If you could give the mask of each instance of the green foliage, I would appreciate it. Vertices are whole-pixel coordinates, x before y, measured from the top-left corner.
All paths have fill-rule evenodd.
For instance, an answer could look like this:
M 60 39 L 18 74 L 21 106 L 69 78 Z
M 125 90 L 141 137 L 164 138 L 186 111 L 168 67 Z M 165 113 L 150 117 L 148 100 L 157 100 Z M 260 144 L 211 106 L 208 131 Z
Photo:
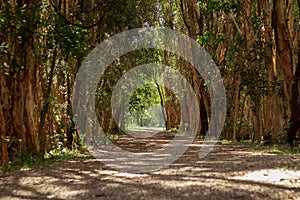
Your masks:
M 266 153 L 279 154 L 300 154 L 300 145 L 295 147 L 290 147 L 289 145 L 283 144 L 275 144 L 271 146 L 269 145 L 264 145 L 260 143 L 254 143 L 250 140 L 244 140 L 236 142 L 233 142 L 233 141 L 220 138 L 219 140 L 218 138 L 218 142 L 222 144 L 227 144 L 242 145 L 246 146 L 250 149 L 254 151 Z
M 40 24 L 40 19 L 38 13 L 40 9 L 40 5 L 36 5 L 32 6 L 34 7 L 28 8 L 27 3 L 22 6 L 17 6 L 11 7 L 8 3 L 4 3 L 3 5 L 3 9 L 0 10 L 0 28 L 2 29 L 2 33 L 0 34 L 4 34 L 16 39 L 19 43 L 22 43 L 30 38 L 33 38 L 34 32 L 34 30 L 36 30 Z
M 209 41 L 210 43 L 212 33 L 210 32 L 212 31 L 205 31 L 203 35 L 199 36 L 199 38 L 197 42 L 201 45 L 205 46 L 208 45 Z
M 30 153 L 32 154 L 26 154 L 26 156 L 22 159 L 16 159 L 8 163 L 7 165 L 0 167 L 0 170 L 5 171 L 12 172 L 24 169 L 34 169 L 43 167 L 47 167 L 52 161 L 57 160 L 84 160 L 89 159 L 94 157 L 87 151 L 71 150 L 65 149 L 62 151 L 51 154 L 46 154 L 44 158 L 41 157 L 36 154 Z
M 233 10 L 237 11 L 239 8 L 239 4 L 234 1 L 224 0 L 206 0 L 202 1 L 198 0 L 200 7 L 205 14 L 215 12 L 221 11 L 228 12 L 231 10 Z
M 170 129 L 162 132 L 171 133 L 177 133 L 178 132 L 178 128 L 172 128 Z
M 105 14 L 103 21 L 103 25 L 102 30 L 110 36 L 123 31 L 135 28 L 140 28 L 145 21 L 151 24 L 155 15 L 155 9 L 156 1 L 154 0 L 142 1 L 144 0 L 119 0 L 117 6 L 112 6 Z
M 43 33 L 49 38 L 47 41 L 47 47 L 50 49 L 58 48 L 62 52 L 65 57 L 68 57 L 70 53 L 75 56 L 79 57 L 83 54 L 86 54 L 87 50 L 86 45 L 87 47 L 87 42 L 88 38 L 87 29 L 82 28 L 74 25 L 68 24 L 62 19 L 51 9 L 49 12 L 49 16 L 43 23 L 44 28 Z
M 219 34 L 217 38 L 214 40 L 213 44 L 216 49 L 222 42 L 224 42 L 228 40 L 228 39 L 226 35 L 220 34 Z
M 285 166 L 274 167 L 277 169 L 282 170 L 294 169 L 292 170 L 300 170 L 300 164 L 298 163 L 299 164 L 293 163 Z
M 16 70 L 24 70 L 26 67 L 26 63 L 25 59 L 19 58 L 20 59 L 15 58 L 11 61 L 13 66 L 8 66 L 3 64 L 4 58 L 2 55 L 12 56 L 17 52 L 21 54 L 25 55 L 26 50 L 20 51 L 20 49 L 26 47 L 22 45 L 29 45 L 33 42 L 34 38 L 38 35 L 36 31 L 40 25 L 40 14 L 39 16 L 40 5 L 34 5 L 30 8 L 25 4 L 18 6 L 12 6 L 6 2 L 1 5 L 0 16 L 0 36 L 1 40 L 0 45 L 0 54 L 1 52 L 0 61 L 1 61 L 0 68 L 12 67 Z M 16 45 L 19 48 L 11 48 Z
M 34 167 L 36 167 L 49 164 L 48 163 L 48 160 L 45 160 L 36 154 L 34 153 L 28 153 L 30 154 L 26 154 L 24 158 L 17 158 L 12 161 L 11 161 L 6 165 L 2 167 L 0 167 L 0 170 L 7 171 L 14 171 L 22 169 L 28 169 Z
M 281 145 L 275 144 L 272 146 L 267 146 L 259 144 L 260 145 L 252 145 L 250 148 L 256 151 L 264 152 L 266 153 L 283 154 L 300 154 L 300 145 L 295 147 L 291 147 L 288 145 Z
M 131 112 L 138 111 L 142 111 L 148 106 L 158 103 L 159 97 L 157 93 L 157 89 L 154 83 L 146 83 L 145 85 L 138 87 L 139 88 L 135 91 L 133 93 L 130 98 L 129 103 L 130 105 L 129 109 Z
M 137 124 L 141 125 L 141 123 L 146 126 L 152 124 L 150 125 L 155 126 L 157 124 L 161 124 L 160 121 L 162 120 L 159 116 L 155 116 L 159 113 L 160 113 L 161 109 L 157 109 L 160 102 L 160 98 L 158 92 L 157 86 L 153 83 L 149 82 L 144 85 L 139 87 L 138 88 L 138 89 L 131 94 L 129 101 L 129 111 L 134 122 L 135 120 Z M 159 110 L 158 112 L 157 114 L 157 110 Z
M 85 53 L 86 50 L 85 45 L 86 47 L 87 35 L 87 30 L 85 29 L 70 25 L 63 25 L 59 26 L 59 25 L 55 27 L 54 32 L 54 37 L 55 41 L 59 48 L 64 50 L 64 51 L 67 57 L 70 52 L 74 55 L 79 55 Z

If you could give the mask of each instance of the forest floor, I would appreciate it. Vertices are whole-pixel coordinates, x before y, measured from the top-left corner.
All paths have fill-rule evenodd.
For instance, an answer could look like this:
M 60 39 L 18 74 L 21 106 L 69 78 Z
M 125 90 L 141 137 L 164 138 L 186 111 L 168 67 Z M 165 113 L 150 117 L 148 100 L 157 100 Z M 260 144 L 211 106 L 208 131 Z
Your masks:
M 238 199 L 248 200 L 253 199 L 300 199 L 300 155 L 271 152 L 254 151 L 249 148 L 249 144 L 242 144 L 220 143 L 216 144 L 213 151 L 203 159 L 198 159 L 198 153 L 203 141 L 195 140 L 186 153 L 172 164 L 158 171 L 141 174 L 134 174 L 117 171 L 106 166 L 96 159 L 91 158 L 87 159 L 55 160 L 51 161 L 46 165 L 10 172 L 0 171 L 0 199 L 55 199 L 59 200 L 76 199 L 165 199 L 207 199 L 211 200 Z M 169 134 L 149 142 L 146 140 L 137 142 L 125 136 L 119 138 L 116 143 L 126 149 L 150 151 L 172 139 Z

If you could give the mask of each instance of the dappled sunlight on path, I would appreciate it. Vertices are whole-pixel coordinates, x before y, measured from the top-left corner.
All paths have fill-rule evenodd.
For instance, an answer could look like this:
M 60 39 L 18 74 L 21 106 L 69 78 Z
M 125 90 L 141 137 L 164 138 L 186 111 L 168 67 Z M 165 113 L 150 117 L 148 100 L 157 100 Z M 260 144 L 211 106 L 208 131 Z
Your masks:
M 117 171 L 106 166 L 97 159 L 91 159 L 57 160 L 52 162 L 47 166 L 42 166 L 37 169 L 22 170 L 18 172 L 0 174 L 0 199 L 97 199 L 218 199 L 300 199 L 300 155 L 291 155 L 253 152 L 245 145 L 217 144 L 212 152 L 205 159 L 198 160 L 198 153 L 203 141 L 195 140 L 187 152 L 172 164 L 158 171 L 141 174 L 135 174 Z M 173 138 L 171 135 L 161 135 L 160 139 L 150 138 L 153 144 L 149 145 L 145 140 L 137 141 L 130 137 L 120 137 L 115 143 L 135 151 L 142 149 L 149 152 Z M 147 150 L 142 146 L 150 146 Z

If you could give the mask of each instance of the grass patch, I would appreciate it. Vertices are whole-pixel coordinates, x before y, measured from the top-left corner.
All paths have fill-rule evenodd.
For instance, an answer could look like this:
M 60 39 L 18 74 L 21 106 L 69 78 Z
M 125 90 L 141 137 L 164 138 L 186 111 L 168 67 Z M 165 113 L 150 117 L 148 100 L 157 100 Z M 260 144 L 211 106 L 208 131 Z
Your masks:
M 292 163 L 294 164 L 291 164 L 284 166 L 275 167 L 275 169 L 282 170 L 300 170 L 300 164 L 299 163 L 295 164 L 297 163 Z
M 252 150 L 257 151 L 268 153 L 286 154 L 300 154 L 300 147 L 291 147 L 288 145 L 279 145 L 275 144 L 270 146 L 264 145 L 258 144 L 260 145 L 253 145 L 251 148 Z
M 63 149 L 63 150 L 55 152 L 55 151 L 50 152 L 46 154 L 45 154 L 44 158 L 41 157 L 37 155 L 25 155 L 24 158 L 18 158 L 13 161 L 9 162 L 7 165 L 0 167 L 0 170 L 3 171 L 8 172 L 12 172 L 19 171 L 23 169 L 39 169 L 43 167 L 49 166 L 50 163 L 56 160 L 84 160 L 89 159 L 94 157 L 87 151 L 81 152 L 83 151 L 73 150 Z
M 231 140 L 223 139 L 219 139 L 216 141 L 220 144 L 226 144 L 241 145 L 247 145 L 251 146 L 252 144 L 251 140 L 243 140 L 234 142 Z
M 1 167 L 0 166 L 0 170 L 8 172 L 12 172 L 21 170 L 22 169 L 27 169 L 36 168 L 48 165 L 49 163 L 49 159 L 44 159 L 37 155 L 27 155 L 23 157 L 25 158 L 17 158 L 12 161 L 11 160 L 8 164 Z
M 176 128 L 171 128 L 173 129 L 165 130 L 164 130 L 160 132 L 167 133 L 177 133 L 178 131 L 178 129 Z
M 251 140 L 245 140 L 234 142 L 230 140 L 223 139 L 219 139 L 218 142 L 219 144 L 223 144 L 242 145 L 246 145 L 250 150 L 267 153 L 284 154 L 300 154 L 300 145 L 295 147 L 292 147 L 288 145 L 280 145 L 276 144 L 272 145 L 266 145 L 259 143 L 252 143 Z

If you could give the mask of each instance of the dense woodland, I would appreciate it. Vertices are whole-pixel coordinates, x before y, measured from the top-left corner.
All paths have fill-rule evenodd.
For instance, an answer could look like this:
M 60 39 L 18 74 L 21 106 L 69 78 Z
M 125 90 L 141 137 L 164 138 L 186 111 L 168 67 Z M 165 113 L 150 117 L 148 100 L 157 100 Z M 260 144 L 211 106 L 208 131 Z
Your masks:
M 0 166 L 14 160 L 22 160 L 29 156 L 43 156 L 51 151 L 56 150 L 81 148 L 80 134 L 73 120 L 72 109 L 72 94 L 75 77 L 82 62 L 91 50 L 107 38 L 121 32 L 135 28 L 146 27 L 158 27 L 172 29 L 189 36 L 205 48 L 213 58 L 223 77 L 227 96 L 227 115 L 221 138 L 235 141 L 246 140 L 257 142 L 268 139 L 269 142 L 297 145 L 300 137 L 300 36 L 299 32 L 300 16 L 300 1 L 286 0 L 141 0 L 0 0 L 0 154 Z M 195 68 L 181 58 L 166 51 L 156 50 L 142 50 L 128 53 L 112 64 L 99 82 L 96 108 L 99 121 L 104 131 L 109 134 L 122 134 L 120 128 L 127 125 L 120 119 L 120 124 L 116 124 L 111 113 L 110 100 L 114 86 L 124 73 L 135 66 L 151 62 L 162 63 L 180 71 L 192 85 L 199 102 L 201 126 L 196 130 L 199 135 L 205 135 L 209 124 L 210 112 L 210 97 L 204 81 Z M 180 107 L 173 93 L 161 83 L 156 82 L 140 87 L 130 98 L 130 111 L 133 116 L 132 120 L 142 126 L 148 126 L 153 116 L 147 107 L 158 104 L 165 108 L 165 114 L 155 120 L 154 126 L 164 126 L 168 130 L 181 128 L 180 109 L 192 109 Z M 160 123 L 163 118 L 167 123 Z

